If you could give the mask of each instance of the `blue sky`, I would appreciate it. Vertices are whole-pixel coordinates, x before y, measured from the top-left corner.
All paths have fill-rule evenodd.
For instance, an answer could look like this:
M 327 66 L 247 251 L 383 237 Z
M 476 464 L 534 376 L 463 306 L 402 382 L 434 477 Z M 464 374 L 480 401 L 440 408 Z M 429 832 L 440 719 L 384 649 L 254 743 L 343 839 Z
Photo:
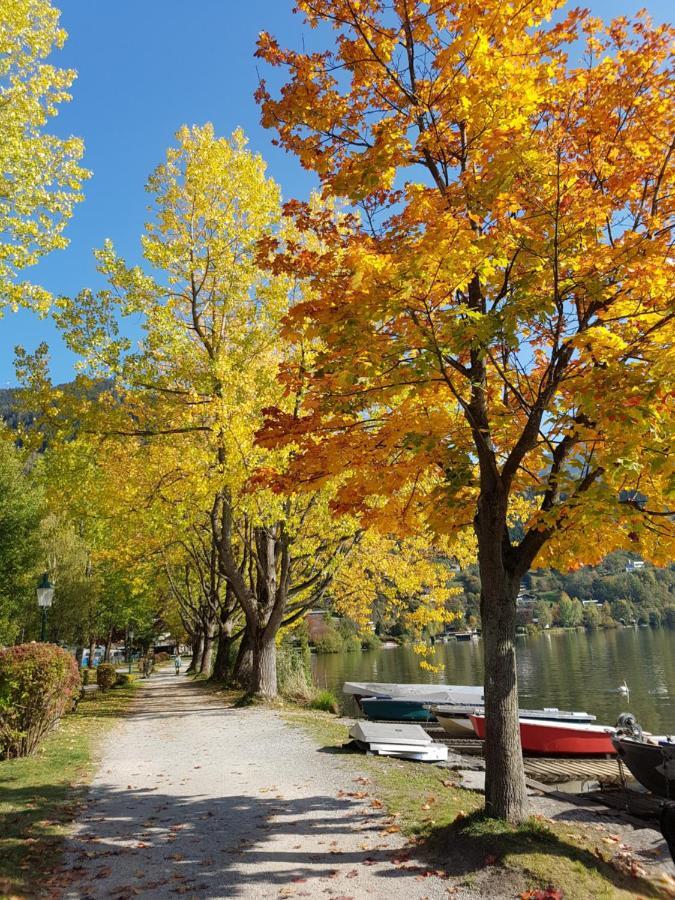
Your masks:
M 301 17 L 292 15 L 293 0 L 159 0 L 55 0 L 70 38 L 54 62 L 78 70 L 71 103 L 64 106 L 51 128 L 58 133 L 83 136 L 86 146 L 85 164 L 95 174 L 85 187 L 86 199 L 76 209 L 67 232 L 71 242 L 67 250 L 55 253 L 27 274 L 56 294 L 72 294 L 98 284 L 91 253 L 108 236 L 129 262 L 139 261 L 139 238 L 145 221 L 148 199 L 143 187 L 149 174 L 162 159 L 180 125 L 213 122 L 217 132 L 227 136 L 240 125 L 249 136 L 251 147 L 267 158 L 270 174 L 280 183 L 285 197 L 306 196 L 313 183 L 293 158 L 271 145 L 273 135 L 259 127 L 259 112 L 253 97 L 260 64 L 253 56 L 258 32 L 271 31 L 283 45 L 301 46 Z M 57 383 L 73 377 L 73 360 L 49 319 L 41 320 L 25 311 L 0 319 L 0 387 L 14 384 L 13 350 L 18 343 L 31 352 L 44 339 L 52 352 L 52 374 Z M 606 0 L 590 3 L 593 12 L 603 18 L 635 12 L 642 4 L 631 2 L 619 5 Z M 647 6 L 657 22 L 668 18 L 666 0 L 654 0 Z

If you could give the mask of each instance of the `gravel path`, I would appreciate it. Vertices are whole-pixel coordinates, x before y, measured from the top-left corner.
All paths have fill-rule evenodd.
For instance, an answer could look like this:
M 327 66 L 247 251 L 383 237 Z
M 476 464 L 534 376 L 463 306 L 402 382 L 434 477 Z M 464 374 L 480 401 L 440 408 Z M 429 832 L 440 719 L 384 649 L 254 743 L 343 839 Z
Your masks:
M 448 880 L 426 873 L 414 859 L 400 865 L 405 840 L 397 833 L 387 833 L 383 814 L 364 793 L 345 760 L 319 751 L 315 743 L 302 732 L 289 726 L 274 712 L 265 708 L 232 709 L 185 677 L 161 670 L 144 685 L 128 716 L 109 736 L 87 805 L 67 846 L 63 896 L 70 898 L 165 898 L 175 893 L 198 898 L 331 897 L 335 900 L 368 897 L 412 900 L 448 897 Z M 472 897 L 458 891 L 453 897 Z

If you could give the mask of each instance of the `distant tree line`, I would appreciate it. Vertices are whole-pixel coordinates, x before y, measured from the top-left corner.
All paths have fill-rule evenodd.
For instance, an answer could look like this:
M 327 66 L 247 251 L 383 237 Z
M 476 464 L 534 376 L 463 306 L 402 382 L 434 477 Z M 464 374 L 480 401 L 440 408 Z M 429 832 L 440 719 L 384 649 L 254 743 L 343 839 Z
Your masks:
M 554 569 L 535 569 L 523 579 L 522 587 L 530 603 L 521 606 L 520 624 L 526 624 L 534 619 L 540 627 L 548 626 L 575 627 L 583 625 L 588 628 L 605 627 L 617 624 L 643 624 L 655 627 L 665 626 L 675 628 L 675 564 L 660 568 L 647 564 L 643 568 L 632 571 L 626 571 L 634 557 L 622 550 L 609 554 L 598 566 L 584 566 L 575 571 L 564 573 Z M 479 619 L 480 582 L 477 566 L 470 566 L 456 575 L 456 582 L 462 586 L 462 593 L 453 599 L 453 608 L 462 613 L 466 621 Z

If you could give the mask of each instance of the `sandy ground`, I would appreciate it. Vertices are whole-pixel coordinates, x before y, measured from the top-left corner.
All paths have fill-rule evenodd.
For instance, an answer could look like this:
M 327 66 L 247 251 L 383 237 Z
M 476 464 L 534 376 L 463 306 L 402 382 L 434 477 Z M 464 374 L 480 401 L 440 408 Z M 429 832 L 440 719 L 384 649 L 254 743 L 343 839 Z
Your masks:
M 366 897 L 415 899 L 448 897 L 448 880 L 428 873 L 413 857 L 401 866 L 404 841 L 399 834 L 387 832 L 383 813 L 365 793 L 345 761 L 319 750 L 309 737 L 285 724 L 275 712 L 260 708 L 233 710 L 183 676 L 159 671 L 143 687 L 128 716 L 109 736 L 87 805 L 67 846 L 63 896 L 71 898 L 165 898 L 174 894 L 203 898 L 331 897 L 335 900 Z M 453 897 L 478 896 L 460 890 Z

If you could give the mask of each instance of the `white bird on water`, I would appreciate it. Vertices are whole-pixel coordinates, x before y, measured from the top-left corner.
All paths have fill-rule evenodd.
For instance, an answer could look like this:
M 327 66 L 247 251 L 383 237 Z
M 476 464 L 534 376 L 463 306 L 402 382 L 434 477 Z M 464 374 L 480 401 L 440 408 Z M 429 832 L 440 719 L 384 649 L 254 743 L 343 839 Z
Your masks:
M 624 694 L 629 694 L 629 689 L 625 680 L 624 680 L 621 686 L 619 686 L 618 691 L 619 693 Z

